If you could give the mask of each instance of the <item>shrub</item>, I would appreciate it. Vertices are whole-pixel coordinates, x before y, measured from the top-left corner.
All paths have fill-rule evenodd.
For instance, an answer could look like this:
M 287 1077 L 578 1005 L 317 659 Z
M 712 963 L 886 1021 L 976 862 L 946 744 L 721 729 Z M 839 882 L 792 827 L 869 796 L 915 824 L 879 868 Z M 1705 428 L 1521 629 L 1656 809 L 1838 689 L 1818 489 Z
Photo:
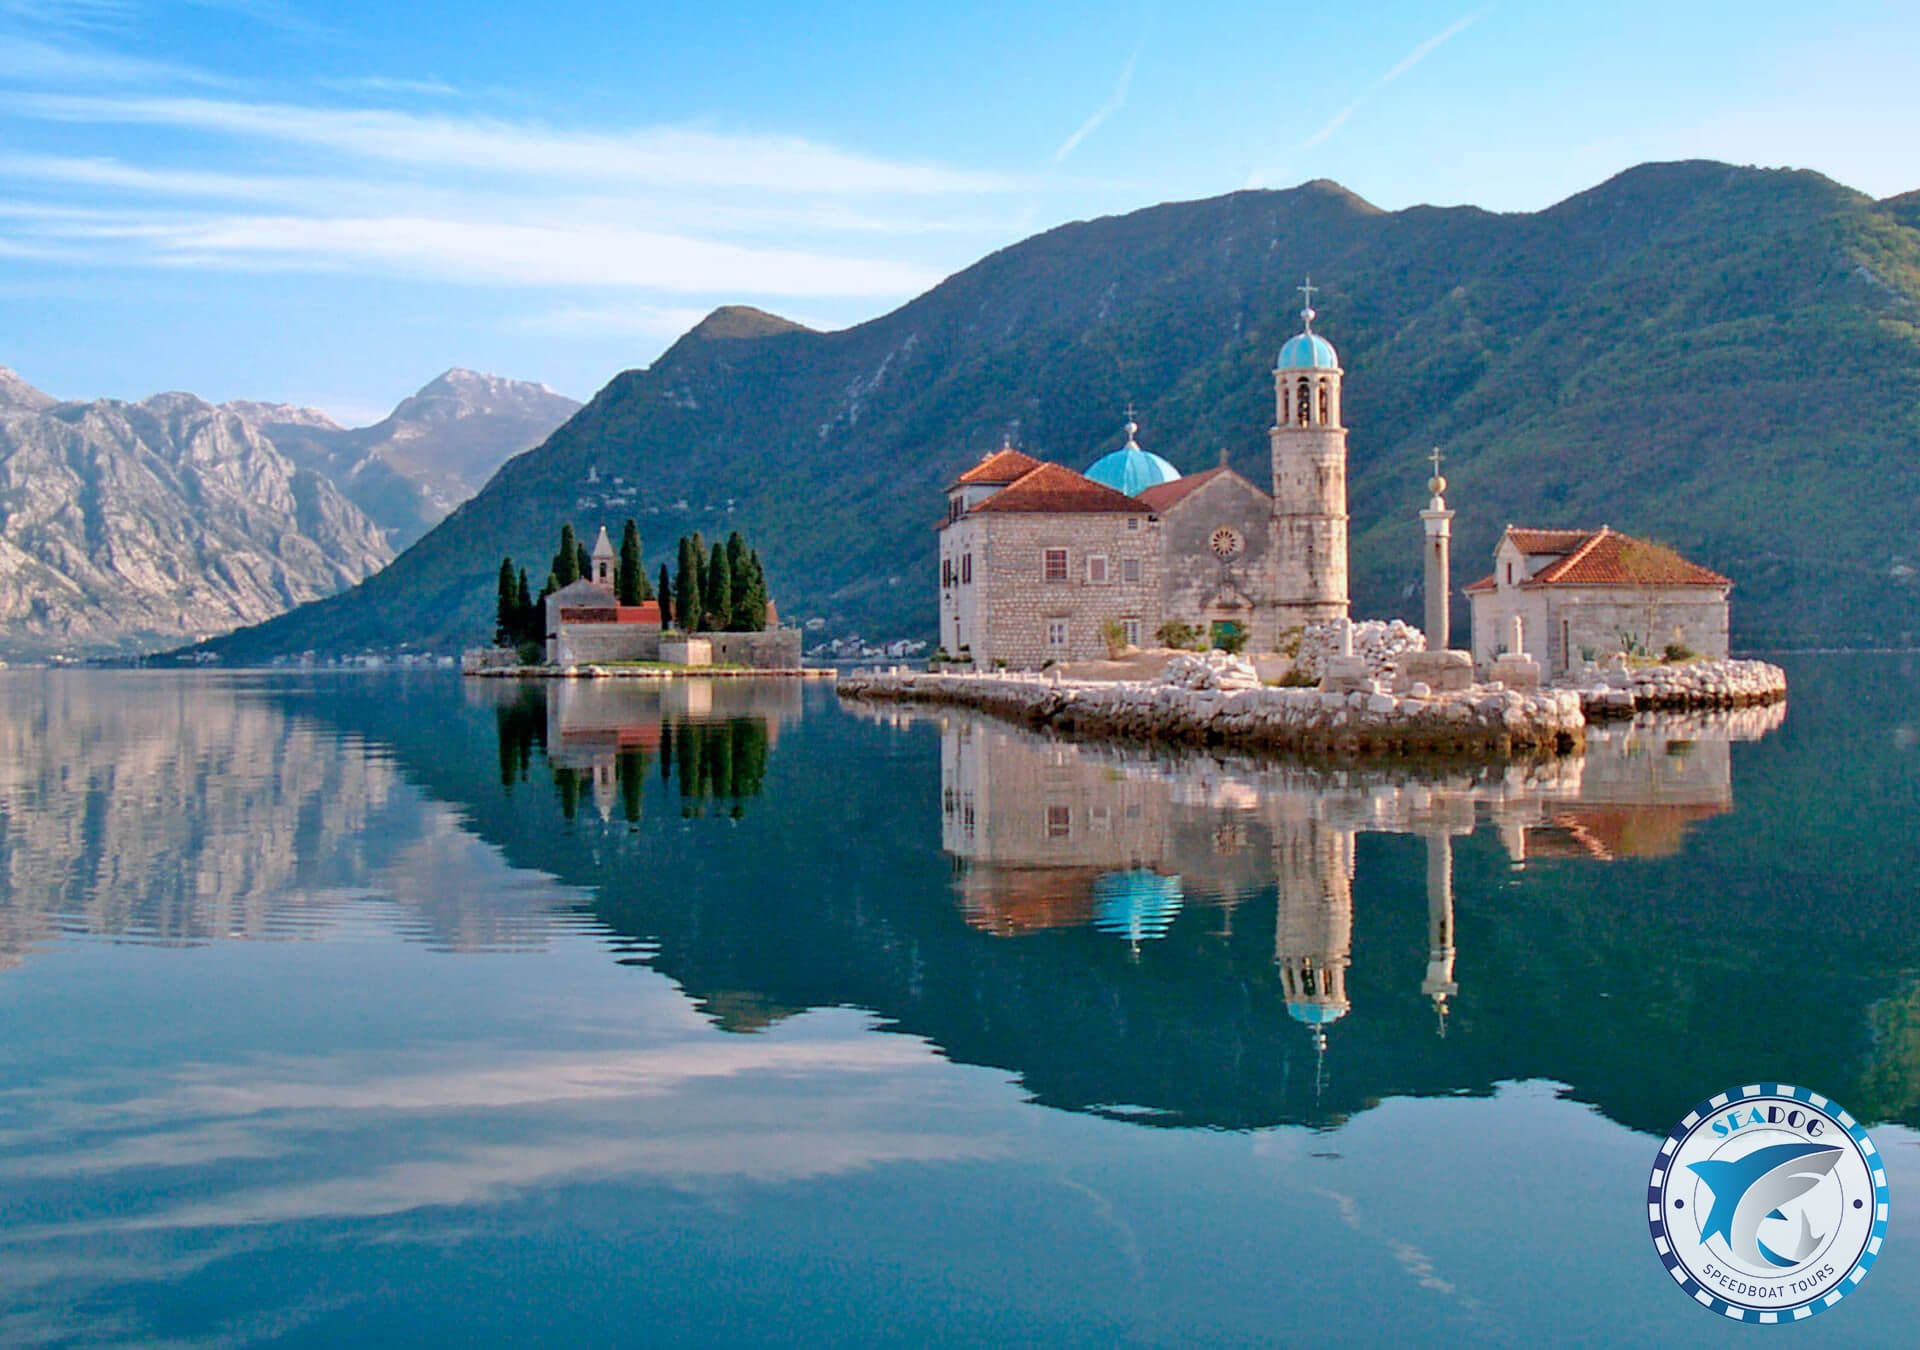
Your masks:
M 1101 623 L 1099 631 L 1110 659 L 1119 659 L 1129 647 L 1123 624 L 1118 620 L 1110 618 Z
M 1679 663 L 1691 661 L 1697 658 L 1698 653 L 1681 641 L 1674 641 L 1666 644 L 1663 654 L 1666 661 L 1674 663 Z
M 1304 671 L 1293 668 L 1275 680 L 1263 681 L 1268 685 L 1273 687 L 1300 688 L 1317 687 L 1318 680 Z
M 1166 621 L 1156 630 L 1155 639 L 1163 647 L 1182 649 L 1193 649 L 1198 646 L 1201 634 L 1197 627 L 1177 620 Z
M 1303 625 L 1296 625 L 1279 633 L 1276 638 L 1275 651 L 1290 658 L 1296 658 L 1303 640 L 1305 630 Z

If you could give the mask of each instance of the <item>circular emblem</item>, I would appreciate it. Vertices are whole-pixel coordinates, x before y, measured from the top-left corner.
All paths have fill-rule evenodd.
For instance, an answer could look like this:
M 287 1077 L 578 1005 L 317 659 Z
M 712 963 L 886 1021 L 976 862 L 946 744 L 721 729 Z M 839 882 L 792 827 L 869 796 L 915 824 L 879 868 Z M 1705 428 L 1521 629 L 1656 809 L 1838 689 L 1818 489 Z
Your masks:
M 1244 541 L 1238 531 L 1230 527 L 1223 526 L 1215 530 L 1211 535 L 1210 544 L 1212 551 L 1221 559 L 1230 559 L 1239 555 L 1244 546 Z
M 1803 1320 L 1833 1305 L 1857 1286 L 1878 1256 L 1888 1222 L 1888 1187 L 1884 1165 L 1864 1127 L 1837 1104 L 1805 1088 L 1763 1083 L 1730 1090 L 1695 1106 L 1665 1140 L 1653 1165 L 1648 1192 L 1648 1216 L 1654 1246 L 1672 1278 L 1698 1303 L 1730 1319 L 1764 1324 Z

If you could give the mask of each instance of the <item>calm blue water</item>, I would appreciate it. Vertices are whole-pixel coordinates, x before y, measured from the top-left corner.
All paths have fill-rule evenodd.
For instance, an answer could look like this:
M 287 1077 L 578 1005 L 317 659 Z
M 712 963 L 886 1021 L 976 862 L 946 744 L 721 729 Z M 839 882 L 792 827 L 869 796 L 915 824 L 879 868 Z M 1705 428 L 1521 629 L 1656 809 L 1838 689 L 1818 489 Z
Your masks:
M 1515 773 L 1359 773 L 1053 742 L 967 715 L 864 710 L 800 685 L 520 686 L 424 676 L 0 674 L 0 1342 L 1226 1343 L 1911 1344 L 1920 1318 L 1920 1132 L 1920 671 L 1909 657 L 1795 660 L 1789 710 L 1611 731 L 1581 760 Z M 1787 1333 L 1726 1325 L 1680 1296 L 1653 1255 L 1642 1216 L 1657 1137 L 1708 1093 L 1763 1078 L 1809 1083 L 1875 1123 L 1895 1191 L 1890 1244 L 1863 1287 L 1834 1310 Z

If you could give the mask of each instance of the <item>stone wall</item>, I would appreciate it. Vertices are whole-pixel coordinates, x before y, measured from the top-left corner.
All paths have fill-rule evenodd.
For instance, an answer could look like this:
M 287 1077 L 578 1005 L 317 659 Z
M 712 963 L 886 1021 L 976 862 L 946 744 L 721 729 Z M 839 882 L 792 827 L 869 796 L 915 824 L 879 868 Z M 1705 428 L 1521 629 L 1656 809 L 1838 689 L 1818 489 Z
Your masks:
M 1510 621 L 1516 613 L 1524 619 L 1526 653 L 1540 663 L 1549 678 L 1559 678 L 1589 659 L 1603 661 L 1632 639 L 1648 654 L 1659 656 L 1669 643 L 1678 641 L 1703 658 L 1722 661 L 1729 652 L 1729 608 L 1726 595 L 1715 587 L 1697 586 L 1644 589 L 1624 586 L 1557 586 L 1476 593 L 1472 598 L 1473 653 L 1483 669 L 1510 641 Z
M 1205 634 L 1214 620 L 1236 621 L 1249 635 L 1247 651 L 1273 651 L 1279 628 L 1273 603 L 1277 564 L 1273 540 L 1271 498 L 1230 471 L 1218 475 L 1168 508 L 1162 515 L 1164 554 L 1160 609 L 1163 621 L 1174 620 L 1195 625 Z M 1242 552 L 1224 560 L 1213 549 L 1213 535 L 1224 527 L 1239 535 Z
M 661 628 L 651 624 L 561 624 L 557 635 L 549 641 L 548 661 L 561 666 L 620 661 L 649 661 L 658 659 Z
M 710 642 L 713 663 L 719 665 L 736 665 L 756 669 L 798 669 L 802 664 L 801 631 L 796 628 L 776 628 L 755 632 L 709 632 L 696 635 Z
M 1175 684 L 1140 682 L 1073 683 L 1025 675 L 941 675 L 895 672 L 857 672 L 841 678 L 837 687 L 844 697 L 960 704 L 1068 733 L 1157 741 L 1235 745 L 1348 757 L 1418 754 L 1488 758 L 1570 752 L 1584 744 L 1585 724 L 1579 693 L 1571 690 L 1511 691 L 1481 687 L 1459 693 L 1421 696 L 1362 691 L 1345 694 L 1289 687 L 1191 688 Z
M 1108 651 L 1100 629 L 1105 620 L 1138 621 L 1143 642 L 1149 642 L 1160 623 L 1161 524 L 1156 516 L 1095 513 L 1010 514 L 998 516 L 977 517 L 982 545 L 973 562 L 974 585 L 981 587 L 979 634 L 971 646 L 975 665 L 986 670 L 1002 660 L 1012 669 L 1037 669 L 1047 662 L 1103 659 Z M 1052 547 L 1068 550 L 1067 580 L 1051 582 L 1045 579 L 1043 553 Z M 1089 582 L 1088 558 L 1095 554 L 1107 559 L 1107 582 Z M 1123 562 L 1130 558 L 1140 561 L 1140 581 L 1124 582 Z M 1049 624 L 1064 621 L 1065 643 L 1049 642 Z

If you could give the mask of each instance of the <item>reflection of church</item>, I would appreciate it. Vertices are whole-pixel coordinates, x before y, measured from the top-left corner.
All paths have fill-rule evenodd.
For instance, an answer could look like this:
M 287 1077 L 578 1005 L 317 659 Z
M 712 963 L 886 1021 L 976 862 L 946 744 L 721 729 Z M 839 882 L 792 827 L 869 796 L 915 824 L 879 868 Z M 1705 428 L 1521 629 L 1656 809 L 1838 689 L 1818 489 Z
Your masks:
M 1453 841 L 1489 823 L 1515 865 L 1556 857 L 1603 859 L 1670 853 L 1693 822 L 1732 809 L 1730 740 L 1764 736 L 1781 715 L 1778 707 L 1596 729 L 1583 757 L 1470 771 L 1428 782 L 1361 771 L 1327 772 L 1273 763 L 1174 759 L 1040 737 L 987 717 L 950 711 L 924 715 L 942 728 L 943 847 L 956 861 L 956 886 L 967 923 L 996 937 L 1083 926 L 1140 944 L 1170 935 L 1184 922 L 1194 934 L 1223 931 L 1239 904 L 1270 887 L 1275 895 L 1273 967 L 1287 1013 L 1323 1049 L 1331 1027 L 1350 1014 L 1356 838 L 1363 831 L 1418 835 L 1425 841 L 1426 960 L 1418 991 L 1432 1005 L 1441 1035 L 1458 1000 Z M 1211 908 L 1224 916 L 1211 927 L 1183 918 L 1183 912 Z

